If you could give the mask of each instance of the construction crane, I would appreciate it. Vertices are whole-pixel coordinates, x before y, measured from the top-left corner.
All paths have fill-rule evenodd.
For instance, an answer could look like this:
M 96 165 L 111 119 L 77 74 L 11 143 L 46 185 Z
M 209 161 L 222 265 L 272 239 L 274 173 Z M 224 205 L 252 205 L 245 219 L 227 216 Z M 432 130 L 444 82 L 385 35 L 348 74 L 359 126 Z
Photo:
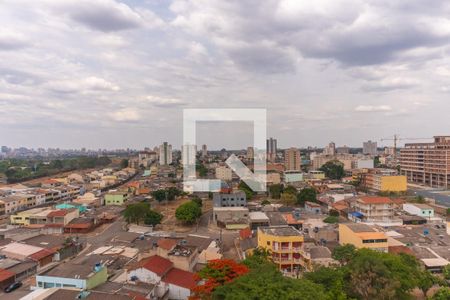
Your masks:
M 397 143 L 398 141 L 407 140 L 422 140 L 431 139 L 429 138 L 400 138 L 399 135 L 395 134 L 394 135 L 392 138 L 383 138 L 379 140 L 382 141 L 390 140 L 394 141 L 394 161 L 397 162 Z

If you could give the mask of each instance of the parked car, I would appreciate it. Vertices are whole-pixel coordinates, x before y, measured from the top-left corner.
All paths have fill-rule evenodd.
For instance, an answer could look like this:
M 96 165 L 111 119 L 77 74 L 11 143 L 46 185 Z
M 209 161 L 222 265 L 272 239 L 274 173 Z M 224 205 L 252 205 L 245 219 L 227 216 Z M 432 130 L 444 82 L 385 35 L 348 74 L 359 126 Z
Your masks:
M 22 283 L 20 282 L 16 282 L 12 284 L 5 288 L 4 291 L 7 293 L 9 293 L 17 289 L 22 286 Z

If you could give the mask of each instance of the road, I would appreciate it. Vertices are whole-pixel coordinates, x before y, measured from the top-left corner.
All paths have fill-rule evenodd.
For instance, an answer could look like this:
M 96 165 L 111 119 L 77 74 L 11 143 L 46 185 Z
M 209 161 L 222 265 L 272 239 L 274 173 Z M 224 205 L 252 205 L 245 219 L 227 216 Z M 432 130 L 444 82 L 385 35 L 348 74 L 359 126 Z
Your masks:
M 421 189 L 415 188 L 410 190 L 417 195 L 420 195 L 424 197 L 435 199 L 437 204 L 444 205 L 442 206 L 450 207 L 450 195 L 446 195 L 439 192 L 444 192 L 441 190 Z

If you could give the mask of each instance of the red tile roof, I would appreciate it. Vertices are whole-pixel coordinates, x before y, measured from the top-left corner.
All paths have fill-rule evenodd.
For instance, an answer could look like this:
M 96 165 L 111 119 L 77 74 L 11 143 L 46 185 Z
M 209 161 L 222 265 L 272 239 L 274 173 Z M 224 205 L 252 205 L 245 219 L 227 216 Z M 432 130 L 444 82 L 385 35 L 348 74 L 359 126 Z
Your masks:
M 252 232 L 249 228 L 245 228 L 241 230 L 240 229 L 239 234 L 241 239 L 251 238 L 252 236 Z
M 11 272 L 11 271 L 3 269 L 0 269 L 0 282 L 2 282 L 10 278 L 15 276 L 15 273 Z
M 63 209 L 59 210 L 56 210 L 51 212 L 46 216 L 49 217 L 62 217 L 66 215 L 67 215 L 68 211 L 69 210 Z
M 157 255 L 156 255 L 149 257 L 145 264 L 143 265 L 143 269 L 144 268 L 158 275 L 158 276 L 162 276 L 167 273 L 167 271 L 171 269 L 173 267 L 173 263 L 170 261 L 164 258 Z
M 175 239 L 168 239 L 164 238 L 157 241 L 158 247 L 160 247 L 166 250 L 170 250 L 174 247 L 176 246 L 177 242 Z
M 168 283 L 185 288 L 189 289 L 193 289 L 197 284 L 196 276 L 194 273 L 182 270 L 176 268 L 172 268 L 162 280 L 164 282 Z
M 43 258 L 47 257 L 54 254 L 56 251 L 48 249 L 43 249 L 29 256 L 32 260 L 38 261 L 42 259 Z
M 386 197 L 380 197 L 367 196 L 363 197 L 360 197 L 360 200 L 365 204 L 391 204 L 392 202 L 392 200 L 390 198 Z

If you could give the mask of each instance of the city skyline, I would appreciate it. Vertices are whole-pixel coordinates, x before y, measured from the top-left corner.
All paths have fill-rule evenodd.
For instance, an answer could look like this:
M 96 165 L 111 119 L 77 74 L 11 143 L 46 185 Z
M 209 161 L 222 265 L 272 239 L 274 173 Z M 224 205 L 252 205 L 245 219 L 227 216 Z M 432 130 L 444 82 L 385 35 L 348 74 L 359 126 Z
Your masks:
M 449 125 L 445 113 L 449 110 L 450 73 L 448 52 L 450 32 L 446 16 L 450 9 L 445 1 L 437 1 L 432 7 L 421 2 L 373 3 L 338 1 L 317 1 L 313 3 L 294 1 L 269 1 L 260 3 L 261 10 L 254 9 L 251 2 L 175 1 L 53 1 L 33 2 L 21 1 L 3 1 L 0 5 L 0 108 L 2 112 L 0 135 L 4 145 L 35 147 L 138 148 L 168 140 L 177 148 L 182 144 L 182 108 L 266 108 L 268 117 L 268 135 L 278 138 L 281 147 L 314 145 L 323 146 L 332 140 L 338 145 L 356 146 L 369 139 L 376 140 L 396 134 L 406 137 L 430 137 L 449 133 L 441 130 Z M 200 142 L 212 145 L 214 140 Z

